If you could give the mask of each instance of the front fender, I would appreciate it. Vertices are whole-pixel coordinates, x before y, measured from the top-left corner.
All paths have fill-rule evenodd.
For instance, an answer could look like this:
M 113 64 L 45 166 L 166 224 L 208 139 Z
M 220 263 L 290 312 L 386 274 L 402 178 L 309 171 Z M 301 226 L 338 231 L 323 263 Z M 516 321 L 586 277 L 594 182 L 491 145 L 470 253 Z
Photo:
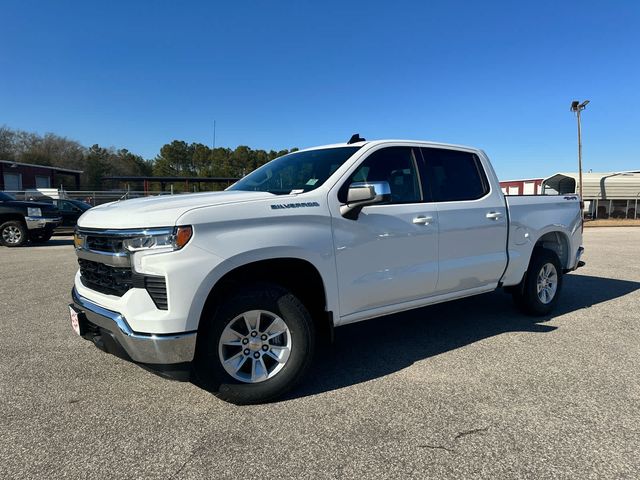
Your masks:
M 334 276 L 333 263 L 313 252 L 302 248 L 288 247 L 265 247 L 239 254 L 221 261 L 206 275 L 198 287 L 188 315 L 188 324 L 197 329 L 201 317 L 210 294 L 221 279 L 238 268 L 257 262 L 268 260 L 291 259 L 306 261 L 317 270 L 322 280 L 326 296 L 327 310 L 337 312 L 338 305 L 336 283 L 329 280 Z

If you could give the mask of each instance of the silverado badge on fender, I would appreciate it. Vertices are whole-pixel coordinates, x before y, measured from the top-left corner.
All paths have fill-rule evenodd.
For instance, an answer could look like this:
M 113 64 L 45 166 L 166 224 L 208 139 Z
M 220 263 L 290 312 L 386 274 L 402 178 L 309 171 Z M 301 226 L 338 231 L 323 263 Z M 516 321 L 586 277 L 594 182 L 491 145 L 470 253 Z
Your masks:
M 303 202 L 301 203 L 276 204 L 271 204 L 271 209 L 277 210 L 278 209 L 302 208 L 311 207 L 318 207 L 320 206 L 318 202 Z

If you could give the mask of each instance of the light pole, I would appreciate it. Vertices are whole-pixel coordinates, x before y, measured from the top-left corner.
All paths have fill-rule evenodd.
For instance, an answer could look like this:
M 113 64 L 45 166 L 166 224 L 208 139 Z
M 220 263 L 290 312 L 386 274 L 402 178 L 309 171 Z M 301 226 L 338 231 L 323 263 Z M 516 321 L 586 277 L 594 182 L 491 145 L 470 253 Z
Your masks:
M 581 131 L 581 111 L 585 109 L 587 105 L 590 101 L 586 100 L 581 103 L 576 100 L 571 103 L 570 110 L 576 113 L 577 120 L 578 136 L 578 145 L 579 179 L 579 189 L 580 201 L 584 203 L 583 194 L 582 164 L 582 154 Z

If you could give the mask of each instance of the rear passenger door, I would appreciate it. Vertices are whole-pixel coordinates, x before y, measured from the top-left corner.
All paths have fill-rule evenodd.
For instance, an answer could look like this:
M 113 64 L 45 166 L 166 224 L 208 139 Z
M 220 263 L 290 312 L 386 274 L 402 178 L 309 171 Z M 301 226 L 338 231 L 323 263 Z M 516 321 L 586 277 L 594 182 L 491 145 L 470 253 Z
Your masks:
M 508 225 L 504 200 L 499 189 L 492 189 L 485 168 L 479 156 L 472 151 L 442 148 L 421 147 L 424 164 L 423 187 L 428 190 L 437 207 L 439 227 L 439 273 L 436 292 L 442 294 L 495 288 L 506 267 L 507 261 L 506 246 Z

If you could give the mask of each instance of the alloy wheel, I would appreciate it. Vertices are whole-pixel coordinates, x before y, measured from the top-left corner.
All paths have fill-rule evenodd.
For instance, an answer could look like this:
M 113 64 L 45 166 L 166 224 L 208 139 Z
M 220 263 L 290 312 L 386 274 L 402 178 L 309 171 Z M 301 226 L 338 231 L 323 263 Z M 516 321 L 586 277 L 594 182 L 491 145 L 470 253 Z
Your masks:
M 19 244 L 22 239 L 22 233 L 19 228 L 12 225 L 9 225 L 3 229 L 2 234 L 3 241 L 7 244 L 16 245 L 14 244 Z
M 235 379 L 245 383 L 259 383 L 274 377 L 286 364 L 290 356 L 292 345 L 291 333 L 286 323 L 280 316 L 265 310 L 251 310 L 237 316 L 227 324 L 222 333 L 219 340 L 218 350 L 220 362 L 227 373 Z
M 551 302 L 555 296 L 558 285 L 558 276 L 556 268 L 552 263 L 545 263 L 542 267 L 537 277 L 537 294 L 539 299 L 543 304 L 547 304 Z

